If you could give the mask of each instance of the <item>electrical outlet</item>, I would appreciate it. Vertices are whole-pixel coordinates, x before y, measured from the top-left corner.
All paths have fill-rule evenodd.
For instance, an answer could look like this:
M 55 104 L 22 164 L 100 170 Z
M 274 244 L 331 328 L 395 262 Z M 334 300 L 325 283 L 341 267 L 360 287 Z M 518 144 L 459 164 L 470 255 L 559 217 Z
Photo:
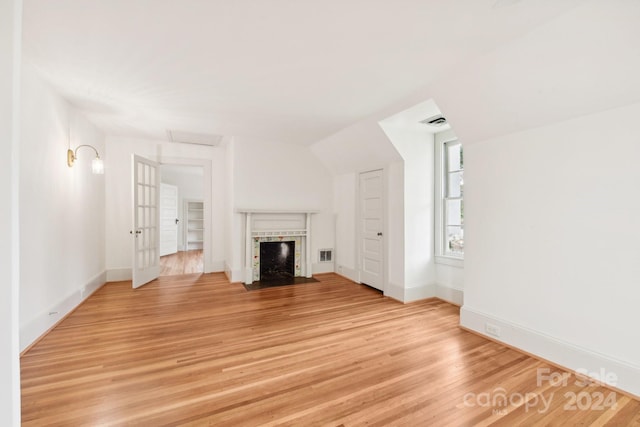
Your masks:
M 485 323 L 485 330 L 487 334 L 497 337 L 500 337 L 501 331 L 499 326 L 489 323 Z

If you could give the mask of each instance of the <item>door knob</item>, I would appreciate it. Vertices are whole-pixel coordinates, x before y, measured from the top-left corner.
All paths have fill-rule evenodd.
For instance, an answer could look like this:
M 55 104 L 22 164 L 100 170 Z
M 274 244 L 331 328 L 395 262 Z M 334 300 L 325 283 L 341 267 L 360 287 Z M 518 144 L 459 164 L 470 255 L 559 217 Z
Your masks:
M 179 220 L 177 217 L 175 220 L 175 224 L 178 224 Z
M 384 234 L 382 232 L 378 232 L 377 235 L 377 236 L 381 236 Z

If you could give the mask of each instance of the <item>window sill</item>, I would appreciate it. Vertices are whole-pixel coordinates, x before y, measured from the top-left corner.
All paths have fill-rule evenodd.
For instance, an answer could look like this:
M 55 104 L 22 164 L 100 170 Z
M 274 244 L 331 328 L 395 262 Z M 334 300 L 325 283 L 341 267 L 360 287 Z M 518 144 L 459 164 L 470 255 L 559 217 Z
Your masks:
M 437 264 L 441 264 L 455 267 L 460 268 L 464 268 L 464 258 L 462 257 L 458 257 L 442 255 L 437 255 L 439 256 L 435 256 L 435 263 Z

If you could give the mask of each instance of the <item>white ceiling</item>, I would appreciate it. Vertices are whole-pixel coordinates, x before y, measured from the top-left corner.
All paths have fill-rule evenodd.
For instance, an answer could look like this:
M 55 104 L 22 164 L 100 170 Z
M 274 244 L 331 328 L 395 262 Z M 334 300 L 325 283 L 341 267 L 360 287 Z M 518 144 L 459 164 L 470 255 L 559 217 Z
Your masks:
M 68 100 L 80 109 L 108 135 L 167 139 L 167 129 L 191 132 L 239 136 L 303 144 L 313 143 L 408 97 L 457 68 L 520 37 L 579 4 L 582 0 L 269 0 L 24 0 L 24 58 L 33 63 Z

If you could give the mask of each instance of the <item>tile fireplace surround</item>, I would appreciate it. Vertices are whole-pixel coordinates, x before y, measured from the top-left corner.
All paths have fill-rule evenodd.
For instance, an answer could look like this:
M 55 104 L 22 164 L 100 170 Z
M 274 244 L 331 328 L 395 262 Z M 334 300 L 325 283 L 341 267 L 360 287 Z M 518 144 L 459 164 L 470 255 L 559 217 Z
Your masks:
M 312 278 L 311 247 L 311 215 L 318 212 L 314 210 L 269 210 L 247 209 L 237 209 L 237 212 L 244 214 L 245 222 L 244 284 L 249 284 L 259 279 L 260 262 L 259 255 L 259 242 L 264 241 L 296 241 L 296 276 Z

